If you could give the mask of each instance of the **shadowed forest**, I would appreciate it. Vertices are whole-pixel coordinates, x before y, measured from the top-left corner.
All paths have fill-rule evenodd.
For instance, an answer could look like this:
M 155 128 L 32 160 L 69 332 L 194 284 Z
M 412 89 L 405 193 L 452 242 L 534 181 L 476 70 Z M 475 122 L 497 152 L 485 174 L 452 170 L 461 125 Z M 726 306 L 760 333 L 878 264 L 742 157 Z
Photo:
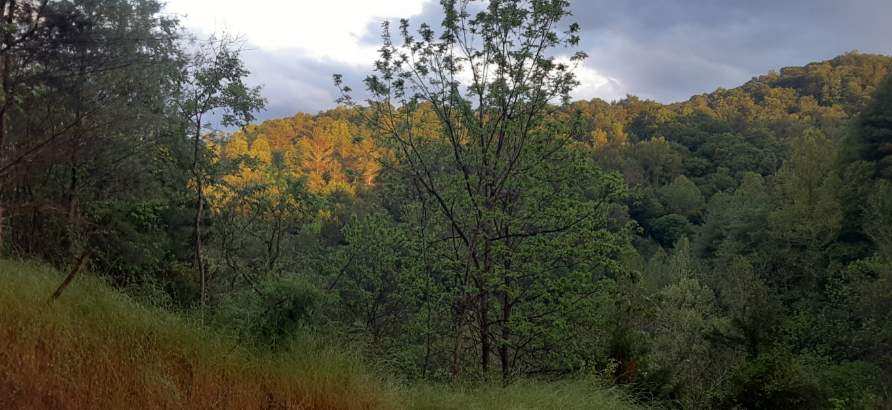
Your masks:
M 491 409 L 741 408 L 876 409 L 892 407 L 892 57 L 854 52 L 800 67 L 779 68 L 740 85 L 668 104 L 628 96 L 620 101 L 572 101 L 581 32 L 564 0 L 441 1 L 445 19 L 432 25 L 408 21 L 383 25 L 379 55 L 360 84 L 332 72 L 339 108 L 260 122 L 264 90 L 249 84 L 241 40 L 224 34 L 197 40 L 155 0 L 0 0 L 0 398 L 1 408 L 143 408 Z

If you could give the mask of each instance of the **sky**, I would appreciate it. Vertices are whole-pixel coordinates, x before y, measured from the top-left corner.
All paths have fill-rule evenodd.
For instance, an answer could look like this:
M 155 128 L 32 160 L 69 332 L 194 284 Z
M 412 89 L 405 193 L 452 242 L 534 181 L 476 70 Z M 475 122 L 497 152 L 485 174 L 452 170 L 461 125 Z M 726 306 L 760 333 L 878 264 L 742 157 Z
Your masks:
M 892 0 L 571 0 L 572 17 L 583 29 L 581 47 L 590 57 L 575 70 L 581 85 L 573 92 L 573 98 L 615 100 L 631 95 L 663 102 L 683 101 L 694 95 L 720 88 L 732 88 L 771 70 L 823 60 L 852 50 L 892 55 Z M 178 16 L 184 26 L 200 37 L 222 32 L 242 36 L 245 48 L 243 58 L 251 73 L 250 83 L 261 86 L 269 104 L 259 119 L 287 117 L 299 111 L 313 113 L 336 106 L 337 91 L 332 82 L 332 74 L 339 73 L 356 89 L 361 88 L 361 79 L 372 70 L 379 39 L 381 21 L 408 18 L 413 25 L 426 21 L 437 27 L 442 17 L 438 0 L 214 0 L 167 0 L 167 14 Z

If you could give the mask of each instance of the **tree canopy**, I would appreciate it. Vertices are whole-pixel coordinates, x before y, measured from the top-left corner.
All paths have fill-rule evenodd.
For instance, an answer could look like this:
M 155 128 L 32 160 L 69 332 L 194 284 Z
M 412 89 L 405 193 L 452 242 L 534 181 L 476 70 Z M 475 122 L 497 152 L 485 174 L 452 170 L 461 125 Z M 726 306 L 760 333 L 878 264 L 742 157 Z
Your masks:
M 881 408 L 892 403 L 892 297 L 892 57 L 855 53 L 762 75 L 742 85 L 667 105 L 630 96 L 616 102 L 569 100 L 577 81 L 573 66 L 585 60 L 567 0 L 441 1 L 444 18 L 440 26 L 406 21 L 382 27 L 380 54 L 358 95 L 336 74 L 341 106 L 332 110 L 253 123 L 265 102 L 241 57 L 243 43 L 224 35 L 196 41 L 153 0 L 0 0 L 0 76 L 0 256 L 42 260 L 71 272 L 57 294 L 81 272 L 91 271 L 130 296 L 166 309 L 194 314 L 202 326 L 233 333 L 240 343 L 275 357 L 304 337 L 324 336 L 407 383 L 500 383 L 581 379 L 621 387 L 639 401 L 681 408 Z

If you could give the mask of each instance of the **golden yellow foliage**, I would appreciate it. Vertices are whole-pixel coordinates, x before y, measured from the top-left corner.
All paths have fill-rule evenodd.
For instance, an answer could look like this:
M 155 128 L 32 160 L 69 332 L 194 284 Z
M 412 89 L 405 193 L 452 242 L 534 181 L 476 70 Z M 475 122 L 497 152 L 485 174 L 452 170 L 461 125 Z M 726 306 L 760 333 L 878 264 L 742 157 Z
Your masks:
M 282 180 L 304 178 L 309 192 L 325 195 L 341 192 L 353 195 L 374 185 L 375 180 L 381 169 L 382 148 L 378 147 L 368 130 L 350 121 L 351 111 L 336 110 L 316 117 L 301 114 L 290 118 L 271 120 L 235 133 L 226 140 L 219 143 L 220 160 L 239 165 L 235 171 L 222 177 L 223 183 L 208 189 L 207 197 L 218 206 L 229 204 L 249 187 L 263 185 L 265 189 L 257 191 L 259 195 L 280 195 L 283 187 L 278 186 Z

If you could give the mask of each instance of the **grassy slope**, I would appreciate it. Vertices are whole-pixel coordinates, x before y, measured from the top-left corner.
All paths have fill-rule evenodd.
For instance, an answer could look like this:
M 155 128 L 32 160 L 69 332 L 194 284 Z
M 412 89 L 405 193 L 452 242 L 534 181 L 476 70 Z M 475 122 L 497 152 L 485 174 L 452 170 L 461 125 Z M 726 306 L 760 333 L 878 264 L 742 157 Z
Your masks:
M 487 388 L 457 389 L 434 386 L 413 386 L 408 395 L 411 409 L 437 410 L 441 409 L 458 410 L 486 410 L 490 409 L 507 410 L 532 410 L 536 409 L 577 410 L 589 409 L 602 410 L 620 410 L 637 408 L 620 392 L 596 387 L 589 382 L 575 380 L 556 383 L 519 382 L 504 388 L 500 386 L 492 386 Z
M 140 305 L 87 275 L 78 278 L 55 303 L 48 303 L 49 296 L 61 280 L 61 274 L 39 265 L 0 260 L 0 404 L 0 408 L 266 408 L 354 409 L 378 408 L 457 409 L 603 409 L 632 408 L 618 395 L 582 382 L 544 383 L 519 383 L 505 389 L 494 387 L 463 390 L 431 386 L 394 387 L 367 373 L 353 357 L 319 345 L 296 345 L 290 352 L 267 356 L 242 348 L 231 338 L 216 334 L 176 315 Z

